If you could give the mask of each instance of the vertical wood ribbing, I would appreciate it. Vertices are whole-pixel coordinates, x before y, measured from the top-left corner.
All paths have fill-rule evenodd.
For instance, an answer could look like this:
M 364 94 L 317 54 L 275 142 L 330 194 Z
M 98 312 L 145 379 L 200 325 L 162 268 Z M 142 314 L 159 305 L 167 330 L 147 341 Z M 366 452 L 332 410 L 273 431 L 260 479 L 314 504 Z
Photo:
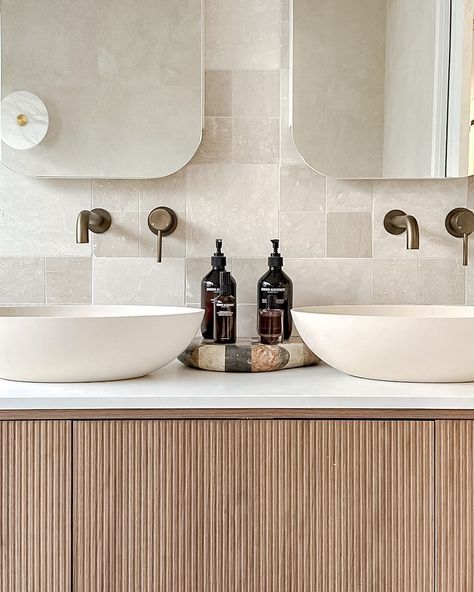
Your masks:
M 434 433 L 432 422 L 281 420 L 232 421 L 221 420 L 178 420 L 170 421 L 133 421 L 79 422 L 74 424 L 75 470 L 74 539 L 75 557 L 75 592 L 285 592 L 429 592 L 433 591 L 434 518 L 433 497 Z
M 71 426 L 67 421 L 13 421 L 0 423 L 0 592 L 70 592 L 71 574 L 70 564 L 71 546 L 71 444 L 70 440 Z
M 437 576 L 437 592 L 472 592 L 474 584 L 474 421 L 436 421 L 437 472 L 436 485 L 437 513 L 437 551 L 438 555 Z

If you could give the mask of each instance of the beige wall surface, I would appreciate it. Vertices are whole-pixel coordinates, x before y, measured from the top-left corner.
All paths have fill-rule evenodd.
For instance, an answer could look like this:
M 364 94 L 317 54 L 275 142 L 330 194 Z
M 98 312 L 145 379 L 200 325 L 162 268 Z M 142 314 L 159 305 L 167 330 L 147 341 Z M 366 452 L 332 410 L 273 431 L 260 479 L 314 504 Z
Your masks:
M 341 181 L 319 175 L 302 162 L 293 145 L 288 125 L 288 0 L 206 0 L 206 110 L 204 140 L 191 163 L 172 176 L 156 180 L 72 180 L 27 178 L 0 167 L 0 303 L 127 303 L 197 305 L 200 299 L 199 282 L 209 268 L 214 239 L 222 236 L 227 257 L 238 284 L 240 334 L 255 334 L 256 281 L 265 272 L 271 237 L 281 236 L 286 270 L 295 283 L 295 306 L 336 303 L 415 303 L 474 304 L 474 266 L 461 267 L 461 244 L 444 229 L 444 218 L 451 208 L 463 206 L 474 207 L 474 187 L 467 179 L 414 181 Z M 164 264 L 158 265 L 154 257 L 154 239 L 145 222 L 149 211 L 159 205 L 167 205 L 179 212 L 180 224 L 175 235 L 164 240 Z M 75 219 L 79 210 L 93 206 L 109 209 L 115 221 L 110 231 L 94 238 L 92 245 L 74 244 Z M 405 236 L 390 236 L 383 230 L 383 216 L 395 207 L 417 216 L 421 230 L 421 250 L 408 252 L 405 248 Z
M 191 159 L 201 140 L 202 120 L 201 0 L 99 0 L 77 0 L 66 2 L 51 0 L 2 0 L 2 98 L 16 91 L 29 91 L 39 96 L 48 108 L 50 123 L 48 134 L 41 144 L 23 152 L 2 145 L 2 161 L 8 168 L 27 175 L 61 177 L 139 178 L 160 177 L 174 173 Z

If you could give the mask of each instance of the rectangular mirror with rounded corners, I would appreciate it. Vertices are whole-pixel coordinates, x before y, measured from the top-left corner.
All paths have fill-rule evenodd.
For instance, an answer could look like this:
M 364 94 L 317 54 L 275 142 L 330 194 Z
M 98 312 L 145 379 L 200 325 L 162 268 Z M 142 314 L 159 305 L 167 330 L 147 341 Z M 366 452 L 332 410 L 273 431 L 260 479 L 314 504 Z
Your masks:
M 473 0 L 292 0 L 292 56 L 291 71 L 292 97 L 290 118 L 295 145 L 303 159 L 314 169 L 329 176 L 340 178 L 424 178 L 462 177 L 474 173 L 473 98 L 472 86 L 473 52 Z
M 9 168 L 27 176 L 106 178 L 154 178 L 169 175 L 182 167 L 191 159 L 201 140 L 202 128 L 202 11 L 201 0 L 1 0 L 1 111 L 2 163 Z

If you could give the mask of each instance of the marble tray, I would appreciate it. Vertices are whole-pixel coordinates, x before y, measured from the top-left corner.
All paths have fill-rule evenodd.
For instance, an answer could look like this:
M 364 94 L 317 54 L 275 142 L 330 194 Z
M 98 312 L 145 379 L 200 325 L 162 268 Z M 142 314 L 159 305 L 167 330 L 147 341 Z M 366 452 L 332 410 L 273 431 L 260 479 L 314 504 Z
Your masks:
M 193 342 L 177 359 L 185 365 L 197 369 L 222 372 L 266 372 L 305 366 L 316 365 L 320 361 L 305 345 L 299 338 L 292 338 L 290 341 L 276 345 L 266 345 L 259 343 L 256 339 L 240 340 L 234 345 L 222 345 L 200 339 Z

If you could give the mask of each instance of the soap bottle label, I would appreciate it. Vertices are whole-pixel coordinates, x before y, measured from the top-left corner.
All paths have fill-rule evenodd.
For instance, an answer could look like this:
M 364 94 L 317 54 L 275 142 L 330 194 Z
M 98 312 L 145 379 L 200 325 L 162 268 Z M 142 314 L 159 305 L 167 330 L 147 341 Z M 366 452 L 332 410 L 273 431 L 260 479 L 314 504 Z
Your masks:
M 285 287 L 262 287 L 261 291 L 263 296 L 261 302 L 265 307 L 267 304 L 267 298 L 268 294 L 273 294 L 277 295 L 276 304 L 281 305 L 285 304 Z
M 232 317 L 234 314 L 235 303 L 223 303 L 219 301 L 215 303 L 216 309 L 216 315 L 220 317 Z

